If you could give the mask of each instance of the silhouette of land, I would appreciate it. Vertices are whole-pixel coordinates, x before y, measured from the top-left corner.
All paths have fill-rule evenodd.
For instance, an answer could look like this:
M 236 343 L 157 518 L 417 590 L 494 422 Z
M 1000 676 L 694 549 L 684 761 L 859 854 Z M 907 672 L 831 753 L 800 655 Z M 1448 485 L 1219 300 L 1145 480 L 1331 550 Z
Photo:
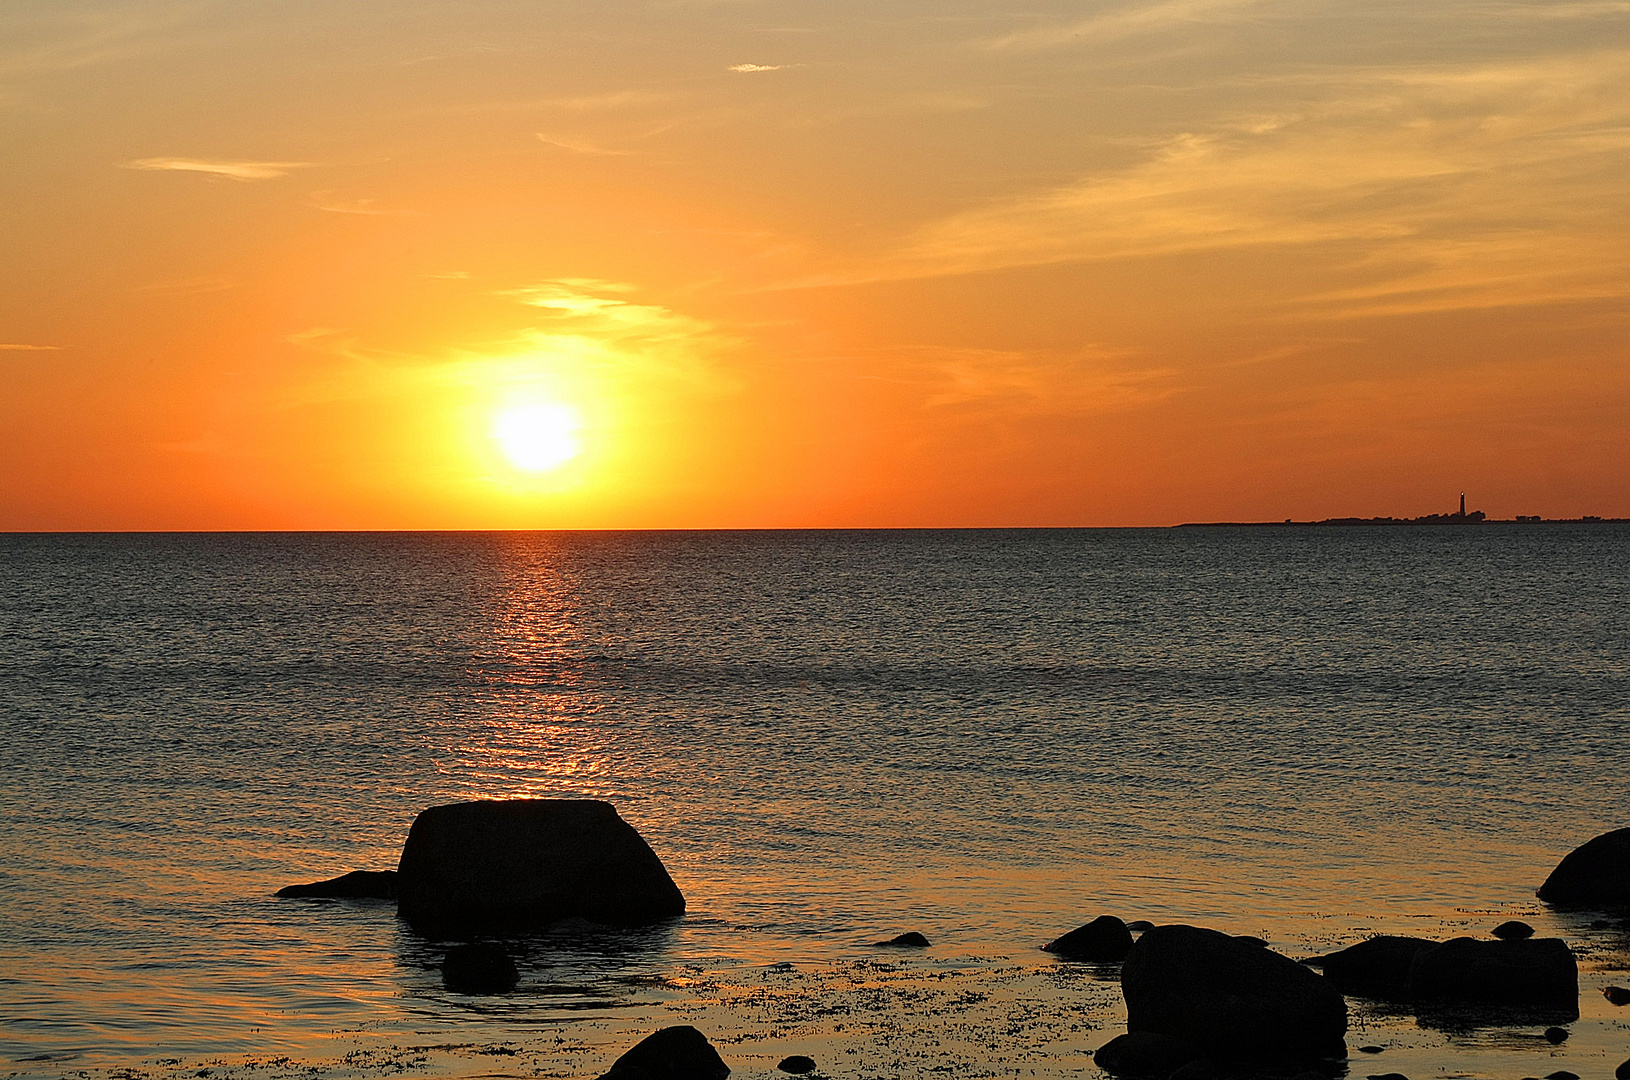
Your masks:
M 1630 518 L 1606 518 L 1594 515 L 1571 518 L 1550 519 L 1537 515 L 1518 515 L 1511 519 L 1489 519 L 1482 510 L 1466 511 L 1465 494 L 1461 493 L 1459 511 L 1412 517 L 1344 517 L 1299 521 L 1287 518 L 1282 521 L 1235 521 L 1182 523 L 1176 527 L 1321 526 L 1387 526 L 1507 524 L 1585 524 L 1630 522 Z

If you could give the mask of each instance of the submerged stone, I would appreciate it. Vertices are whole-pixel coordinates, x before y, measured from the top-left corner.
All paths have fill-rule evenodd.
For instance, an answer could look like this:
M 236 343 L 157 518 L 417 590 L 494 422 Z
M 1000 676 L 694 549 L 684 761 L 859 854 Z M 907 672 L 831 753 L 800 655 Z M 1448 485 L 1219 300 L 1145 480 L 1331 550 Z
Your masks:
M 329 898 L 397 900 L 397 872 L 392 870 L 378 871 L 351 871 L 335 878 L 314 882 L 285 886 L 274 894 L 281 898 Z

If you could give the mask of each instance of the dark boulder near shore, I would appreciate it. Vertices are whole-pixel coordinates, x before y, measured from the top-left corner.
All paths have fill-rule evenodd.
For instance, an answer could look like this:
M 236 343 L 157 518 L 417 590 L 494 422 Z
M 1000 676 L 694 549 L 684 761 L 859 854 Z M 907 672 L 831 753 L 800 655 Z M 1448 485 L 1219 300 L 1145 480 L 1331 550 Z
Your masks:
M 1410 968 L 1408 994 L 1414 1001 L 1537 1006 L 1577 1011 L 1578 998 L 1578 972 L 1576 960 L 1564 940 L 1553 938 L 1534 938 L 1522 940 L 1482 940 L 1463 936 L 1419 952 Z
M 1561 907 L 1630 907 L 1630 828 L 1623 828 L 1597 836 L 1566 855 L 1535 894 L 1548 903 Z
M 682 1025 L 663 1028 L 642 1040 L 618 1059 L 599 1080 L 724 1080 L 731 1072 L 716 1050 L 700 1031 L 692 1026 Z
M 1139 1031 L 1122 1034 L 1100 1047 L 1094 1054 L 1094 1062 L 1103 1070 L 1117 1076 L 1140 1078 L 1149 1077 L 1163 1080 L 1182 1068 L 1201 1059 L 1202 1049 L 1183 1037 L 1150 1032 Z
M 1535 932 L 1533 927 L 1525 922 L 1518 920 L 1509 920 L 1494 927 L 1491 933 L 1495 938 L 1506 940 L 1521 940 L 1533 937 Z
M 1328 980 L 1343 992 L 1382 998 L 1403 998 L 1407 996 L 1410 971 L 1416 957 L 1424 950 L 1440 944 L 1428 939 L 1404 936 L 1380 935 L 1336 952 L 1303 960 L 1304 964 L 1321 969 Z
M 890 939 L 873 942 L 871 947 L 910 948 L 926 948 L 930 946 L 929 940 L 920 932 L 908 931 Z
M 811 1058 L 804 1055 L 793 1055 L 785 1058 L 777 1065 L 779 1071 L 797 1075 L 810 1073 L 816 1070 L 816 1062 Z
M 1122 965 L 1121 981 L 1128 1012 L 1128 1030 L 1177 1037 L 1206 1048 L 1218 1059 L 1288 1061 L 1345 1056 L 1346 1004 L 1340 992 L 1323 977 L 1271 949 L 1244 943 L 1219 931 L 1182 925 L 1157 926 L 1138 939 Z
M 1097 963 L 1118 963 L 1125 959 L 1133 944 L 1132 932 L 1123 921 L 1113 915 L 1102 915 L 1042 946 L 1043 950 L 1069 960 Z
M 429 808 L 417 817 L 405 842 L 397 874 L 399 913 L 419 928 L 432 930 L 490 924 L 540 924 L 575 917 L 616 927 L 643 926 L 684 913 L 685 900 L 655 852 L 609 803 L 596 800 L 535 799 L 457 803 Z
M 350 872 L 335 878 L 316 882 L 290 885 L 278 890 L 275 895 L 281 898 L 317 898 L 370 899 L 397 900 L 397 872 L 392 870 L 378 871 L 358 871 Z
M 442 967 L 443 983 L 446 988 L 455 992 L 473 995 L 502 994 L 514 989 L 518 982 L 518 972 L 512 960 L 502 948 L 488 943 L 468 943 L 455 946 L 448 950 Z

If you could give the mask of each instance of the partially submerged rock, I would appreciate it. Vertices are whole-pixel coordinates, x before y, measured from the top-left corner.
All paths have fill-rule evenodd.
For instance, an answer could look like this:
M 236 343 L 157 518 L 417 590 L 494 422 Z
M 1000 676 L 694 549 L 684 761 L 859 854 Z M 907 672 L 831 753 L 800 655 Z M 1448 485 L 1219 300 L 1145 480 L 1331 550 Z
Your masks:
M 1120 963 L 1133 945 L 1133 937 L 1126 924 L 1113 915 L 1102 915 L 1046 944 L 1041 949 L 1066 959 L 1095 963 Z
M 779 1071 L 797 1075 L 813 1072 L 816 1067 L 815 1061 L 810 1057 L 803 1055 L 792 1055 L 781 1060 L 777 1066 Z
M 1164 1079 L 1185 1066 L 1200 1059 L 1202 1053 L 1199 1047 L 1183 1037 L 1136 1030 L 1118 1036 L 1095 1051 L 1094 1060 L 1101 1069 L 1117 1076 Z
M 488 943 L 467 943 L 454 946 L 448 950 L 442 967 L 443 983 L 446 988 L 459 993 L 478 995 L 507 993 L 518 984 L 518 972 L 512 960 L 501 947 Z
M 618 1059 L 599 1080 L 724 1080 L 731 1071 L 714 1048 L 700 1031 L 688 1024 L 663 1028 L 642 1040 Z
M 1520 940 L 1531 938 L 1535 932 L 1533 927 L 1525 922 L 1518 920 L 1508 920 L 1495 927 L 1491 932 L 1493 937 L 1504 940 Z
M 872 943 L 873 947 L 890 947 L 925 948 L 930 946 L 929 940 L 921 933 L 913 931 L 900 934 L 893 938 Z
M 1209 1050 L 1214 1057 L 1238 1060 L 1298 1060 L 1345 1055 L 1346 1003 L 1336 988 L 1319 975 L 1268 948 L 1246 944 L 1218 931 L 1182 925 L 1158 926 L 1141 936 L 1122 964 L 1121 982 L 1128 1011 L 1128 1030 L 1180 1037 Z
M 1537 891 L 1537 896 L 1548 903 L 1563 907 L 1630 907 L 1630 828 L 1623 828 L 1597 836 L 1566 855 Z
M 1383 998 L 1400 998 L 1407 995 L 1410 970 L 1416 957 L 1422 950 L 1436 946 L 1437 942 L 1426 939 L 1403 936 L 1380 935 L 1333 953 L 1306 959 L 1301 963 L 1321 969 L 1327 979 L 1343 992 Z
M 1556 1007 L 1577 1011 L 1578 987 L 1577 963 L 1570 949 L 1560 938 L 1486 941 L 1463 936 L 1419 952 L 1410 968 L 1408 994 L 1414 1001 Z
M 429 808 L 417 817 L 405 842 L 398 870 L 399 913 L 419 927 L 432 929 L 486 924 L 543 923 L 574 917 L 620 927 L 645 925 L 684 913 L 683 896 L 652 849 L 609 803 L 596 800 L 537 799 L 457 803 Z
M 335 878 L 309 883 L 290 885 L 278 890 L 275 895 L 281 898 L 332 898 L 397 900 L 397 872 L 392 870 L 378 871 L 351 871 Z

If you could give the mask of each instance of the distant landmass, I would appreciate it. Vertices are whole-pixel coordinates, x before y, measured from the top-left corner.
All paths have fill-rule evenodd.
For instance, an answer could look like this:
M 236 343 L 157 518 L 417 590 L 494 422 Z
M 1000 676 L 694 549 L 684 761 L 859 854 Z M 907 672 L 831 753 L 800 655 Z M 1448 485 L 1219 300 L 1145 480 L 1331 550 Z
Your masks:
M 1319 526 L 1399 526 L 1422 525 L 1471 525 L 1487 523 L 1522 524 L 1558 524 L 1625 523 L 1630 522 L 1628 518 L 1607 518 L 1591 515 L 1574 518 L 1551 519 L 1536 515 L 1519 515 L 1511 519 L 1489 519 L 1482 510 L 1466 511 L 1465 494 L 1461 493 L 1459 511 L 1405 518 L 1393 517 L 1344 517 L 1299 521 L 1288 518 L 1281 521 L 1236 521 L 1183 523 L 1175 527 Z

